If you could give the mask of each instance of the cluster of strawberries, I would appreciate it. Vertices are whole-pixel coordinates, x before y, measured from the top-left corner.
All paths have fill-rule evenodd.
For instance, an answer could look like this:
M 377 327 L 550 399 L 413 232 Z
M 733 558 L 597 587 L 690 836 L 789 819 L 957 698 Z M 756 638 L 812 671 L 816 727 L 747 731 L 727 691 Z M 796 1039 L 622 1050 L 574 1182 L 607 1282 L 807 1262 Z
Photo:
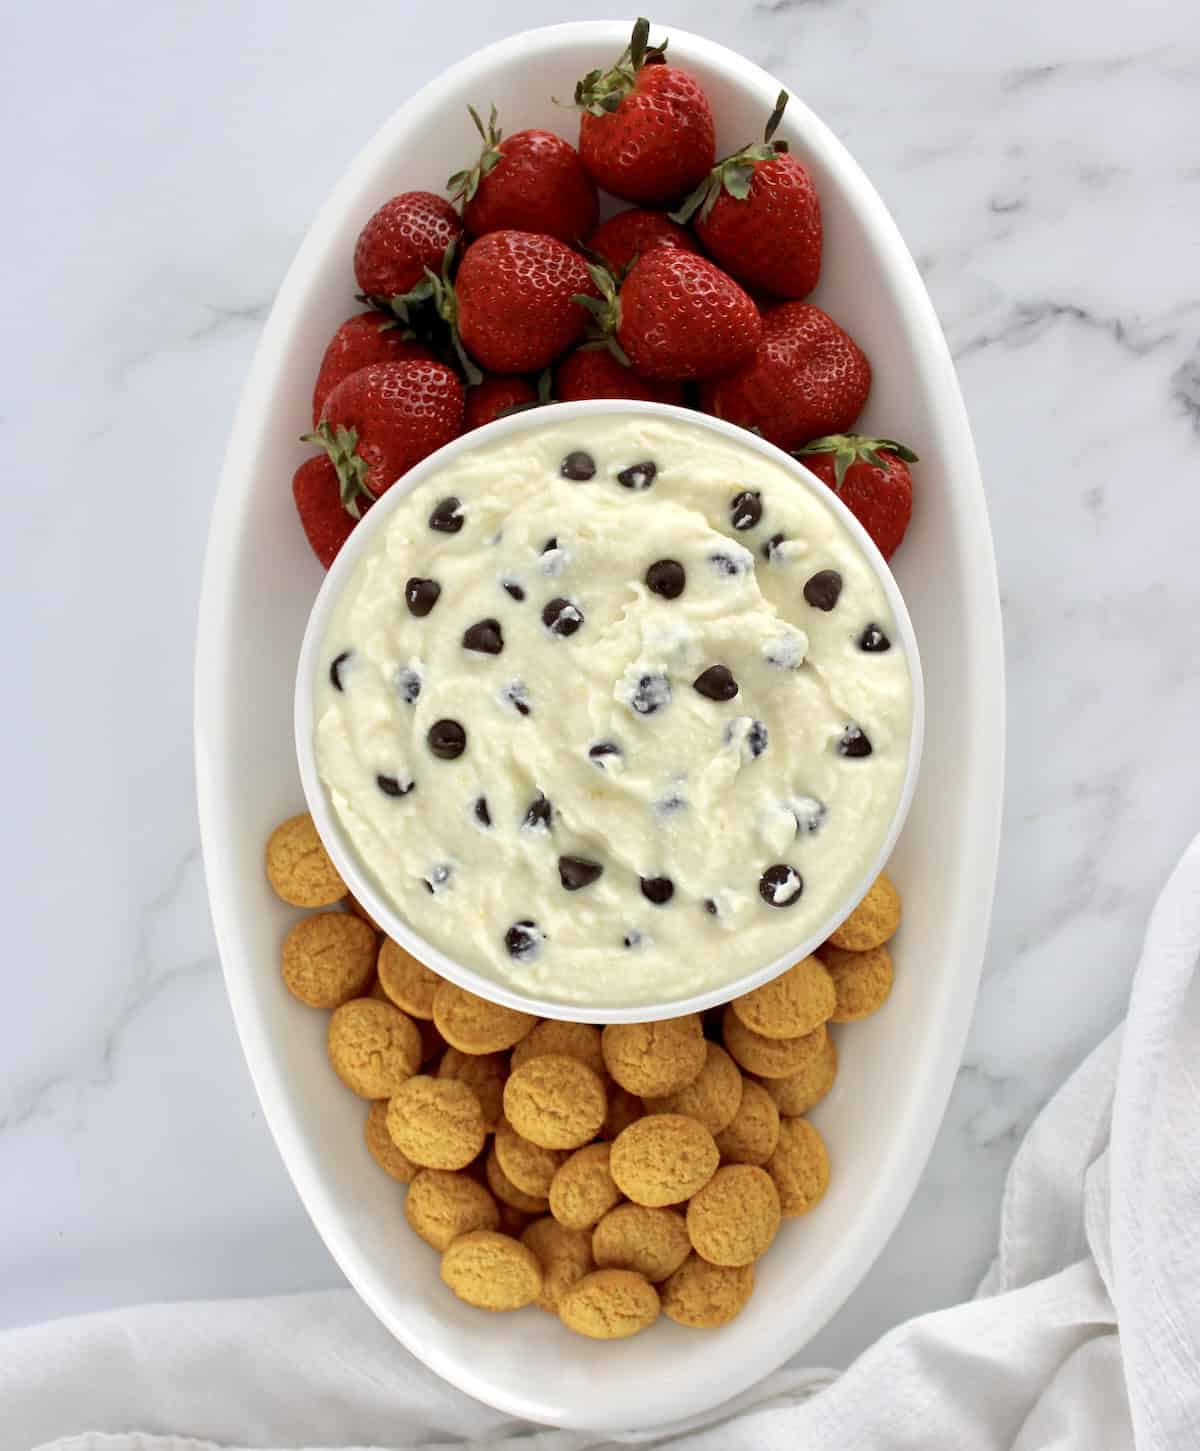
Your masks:
M 433 192 L 405 192 L 384 203 L 360 232 L 353 260 L 360 300 L 371 308 L 343 322 L 326 349 L 314 389 L 312 442 L 321 447 L 294 475 L 294 496 L 309 542 L 328 567 L 366 508 L 415 463 L 450 440 L 513 410 L 556 401 L 617 397 L 691 405 L 750 429 L 798 456 L 844 499 L 888 558 L 904 536 L 911 512 L 910 450 L 890 440 L 863 438 L 851 432 L 870 392 L 871 365 L 853 338 L 806 298 L 819 281 L 822 247 L 821 209 L 811 175 L 775 135 L 788 96 L 783 92 L 759 142 L 717 160 L 711 106 L 693 75 L 666 63 L 665 44 L 650 46 L 648 22 L 638 20 L 628 47 L 612 70 L 590 72 L 575 88 L 580 125 L 578 150 L 546 130 L 524 130 L 503 138 L 494 108 L 487 123 L 470 111 L 484 143 L 478 161 L 446 184 L 461 210 Z M 598 225 L 598 187 L 634 205 Z

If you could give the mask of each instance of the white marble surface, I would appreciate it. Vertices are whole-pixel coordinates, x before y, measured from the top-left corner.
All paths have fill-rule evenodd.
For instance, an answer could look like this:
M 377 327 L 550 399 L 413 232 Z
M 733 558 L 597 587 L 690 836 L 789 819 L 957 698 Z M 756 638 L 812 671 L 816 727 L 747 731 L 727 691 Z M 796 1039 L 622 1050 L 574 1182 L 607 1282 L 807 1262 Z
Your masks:
M 151 1299 L 246 1294 L 332 1285 L 340 1279 L 293 1193 L 261 1119 L 232 1029 L 207 918 L 193 801 L 189 705 L 194 614 L 208 511 L 233 406 L 273 291 L 310 217 L 350 155 L 404 96 L 468 48 L 518 27 L 589 14 L 583 7 L 517 0 L 502 8 L 367 0 L 149 5 L 12 8 L 0 57 L 9 202 L 2 228 L 5 526 L 0 536 L 7 798 L 2 855 L 8 926 L 0 1033 L 0 1325 Z M 840 132 L 879 185 L 919 259 L 958 359 L 991 499 L 1008 635 L 1010 753 L 1005 838 L 988 969 L 954 1098 L 918 1193 L 887 1251 L 809 1354 L 841 1364 L 900 1318 L 969 1294 L 992 1252 L 1002 1175 L 1023 1128 L 1066 1073 L 1120 1016 L 1151 895 L 1199 821 L 1200 522 L 1200 147 L 1195 126 L 1200 34 L 1195 8 L 1165 0 L 1134 7 L 1061 0 L 1016 9 L 1000 0 L 743 0 L 721 5 L 661 0 L 655 20 L 710 33 L 771 68 Z

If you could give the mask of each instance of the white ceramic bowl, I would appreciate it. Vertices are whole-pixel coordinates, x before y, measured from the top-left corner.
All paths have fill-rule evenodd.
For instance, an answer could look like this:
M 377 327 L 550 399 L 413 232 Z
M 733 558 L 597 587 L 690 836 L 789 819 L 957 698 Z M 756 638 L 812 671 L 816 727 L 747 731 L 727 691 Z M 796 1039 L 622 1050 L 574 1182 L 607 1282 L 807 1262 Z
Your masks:
M 404 475 L 368 513 L 339 554 L 316 598 L 302 644 L 296 679 L 294 733 L 301 780 L 308 806 L 323 842 L 350 889 L 386 932 L 428 966 L 473 992 L 540 1016 L 591 1022 L 648 1021 L 702 1010 L 752 989 L 780 973 L 821 944 L 857 904 L 887 862 L 907 816 L 919 772 L 924 722 L 924 702 L 918 646 L 908 611 L 894 577 L 868 534 L 839 498 L 795 459 L 747 430 L 691 410 L 645 402 L 606 400 L 555 405 L 550 411 L 532 410 L 512 415 L 445 445 Z M 330 619 L 362 557 L 371 550 L 403 497 L 464 453 L 506 437 L 529 432 L 576 417 L 627 416 L 631 414 L 671 417 L 727 438 L 749 451 L 763 454 L 792 475 L 798 487 L 809 491 L 836 517 L 858 545 L 884 591 L 896 628 L 896 639 L 908 666 L 912 688 L 912 726 L 902 789 L 887 832 L 877 852 L 824 919 L 782 955 L 690 996 L 678 995 L 655 1002 L 567 1002 L 522 991 L 472 969 L 435 947 L 409 925 L 362 862 L 339 818 L 319 775 L 315 752 L 313 689 L 318 676 L 328 667 L 321 656 Z
M 880 199 L 837 139 L 795 97 L 782 129 L 819 184 L 826 227 L 825 271 L 815 297 L 864 345 L 876 372 L 863 430 L 906 438 L 919 450 L 916 517 L 894 567 L 922 646 L 927 714 L 922 782 L 890 864 L 906 900 L 894 992 L 882 1012 L 839 1033 L 840 1076 L 813 1116 L 831 1146 L 833 1173 L 828 1195 L 808 1217 L 786 1224 L 762 1267 L 754 1299 L 725 1330 L 704 1335 L 663 1322 L 633 1341 L 602 1345 L 568 1335 L 550 1317 L 530 1308 L 514 1320 L 492 1321 L 452 1299 L 438 1280 L 437 1256 L 398 1226 L 402 1190 L 375 1167 L 362 1141 L 363 1106 L 336 1083 L 324 1059 L 325 1018 L 290 998 L 278 975 L 279 943 L 295 915 L 272 897 L 261 866 L 268 831 L 303 801 L 291 741 L 292 695 L 299 644 L 321 576 L 294 518 L 289 476 L 308 451 L 296 439 L 308 424 L 311 383 L 328 335 L 353 308 L 350 261 L 356 233 L 376 206 L 401 188 L 439 187 L 476 145 L 464 105 L 495 99 L 509 127 L 570 125 L 549 98 L 623 48 L 628 22 L 586 22 L 518 35 L 463 61 L 405 104 L 354 161 L 316 219 L 279 292 L 243 393 L 214 510 L 199 621 L 195 719 L 199 806 L 212 913 L 238 1030 L 267 1120 L 304 1204 L 348 1279 L 408 1349 L 461 1389 L 520 1418 L 601 1429 L 643 1428 L 702 1411 L 734 1395 L 794 1353 L 839 1307 L 878 1254 L 909 1199 L 937 1131 L 962 1048 L 982 961 L 995 873 L 1003 766 L 1003 657 L 995 570 L 983 491 L 952 363 L 918 273 Z M 671 30 L 672 59 L 696 73 L 713 101 L 722 152 L 758 134 L 780 83 L 735 54 L 693 35 Z

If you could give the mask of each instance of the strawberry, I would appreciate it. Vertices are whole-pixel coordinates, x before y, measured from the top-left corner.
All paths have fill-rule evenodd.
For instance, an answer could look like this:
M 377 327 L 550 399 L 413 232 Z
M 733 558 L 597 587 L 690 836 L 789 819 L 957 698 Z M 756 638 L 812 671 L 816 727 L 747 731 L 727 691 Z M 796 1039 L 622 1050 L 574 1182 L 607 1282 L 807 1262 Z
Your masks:
M 464 418 L 464 431 L 470 431 L 491 422 L 507 413 L 539 402 L 538 392 L 525 378 L 499 376 L 485 377 L 482 382 L 467 389 Z
M 335 386 L 355 371 L 375 362 L 397 362 L 409 359 L 429 359 L 433 356 L 428 348 L 406 335 L 393 316 L 377 311 L 358 313 L 344 322 L 334 334 L 324 353 L 313 392 L 312 413 L 314 428 L 319 421 L 325 399 Z
M 796 450 L 796 456 L 839 496 L 868 532 L 885 559 L 890 559 L 905 535 L 912 514 L 912 486 L 909 464 L 917 461 L 917 455 L 909 448 L 892 440 L 841 434 L 817 439 Z
M 645 378 L 675 380 L 710 377 L 727 371 L 752 358 L 762 327 L 759 311 L 739 285 L 704 258 L 676 247 L 657 247 L 637 258 L 617 291 L 616 280 L 599 265 L 590 269 L 604 300 L 579 298 L 596 317 L 599 330 L 607 334 L 617 356 Z
M 484 144 L 475 167 L 451 175 L 446 187 L 456 199 L 464 199 L 463 218 L 468 232 L 477 237 L 502 228 L 546 233 L 570 244 L 583 238 L 595 227 L 598 214 L 597 190 L 573 146 L 551 132 L 537 129 L 522 130 L 503 140 L 497 125 L 497 112 L 493 105 L 486 129 L 474 107 L 467 108 Z
M 749 145 L 721 160 L 673 218 L 680 223 L 694 217 L 693 225 L 705 247 L 720 265 L 746 287 L 762 289 L 778 298 L 798 299 L 807 296 L 818 283 L 822 248 L 822 222 L 817 192 L 807 169 L 787 152 L 787 142 L 773 139 L 789 98 L 786 91 L 781 91 L 765 129 L 763 143 Z
M 302 526 L 313 551 L 323 566 L 328 569 L 357 522 L 342 505 L 337 471 L 328 454 L 321 454 L 310 458 L 297 469 L 293 479 L 293 495 Z
M 715 160 L 714 124 L 709 102 L 693 75 L 664 63 L 665 43 L 649 46 L 649 21 L 638 19 L 630 43 L 613 70 L 593 70 L 577 84 L 573 101 L 581 111 L 579 153 L 583 164 L 597 184 L 617 197 L 647 205 L 668 205 L 687 195 L 702 179 Z
M 558 401 L 565 402 L 601 398 L 642 400 L 679 405 L 684 403 L 681 383 L 670 381 L 652 381 L 640 377 L 617 359 L 609 349 L 586 345 L 573 351 L 560 361 L 555 372 L 555 390 Z
M 636 257 L 658 246 L 673 246 L 697 253 L 699 249 L 689 230 L 675 222 L 665 212 L 636 208 L 632 208 L 614 215 L 595 229 L 587 239 L 587 250 L 599 256 L 618 277 L 625 272 Z
M 405 295 L 424 278 L 426 267 L 436 268 L 440 264 L 448 246 L 462 234 L 462 221 L 448 201 L 432 193 L 415 191 L 393 197 L 376 211 L 361 231 L 355 248 L 354 269 L 359 288 L 364 297 L 387 306 L 392 298 Z
M 360 516 L 363 500 L 374 501 L 414 464 L 461 433 L 464 407 L 462 387 L 454 373 L 440 362 L 412 361 L 372 364 L 348 376 L 327 397 L 317 429 L 303 438 L 325 449 L 338 477 L 342 506 L 354 519 Z
M 470 364 L 472 358 L 490 372 L 508 374 L 540 371 L 576 341 L 588 325 L 588 312 L 579 302 L 580 295 L 594 296 L 596 289 L 584 259 L 556 238 L 538 233 L 505 229 L 488 233 L 468 246 L 453 284 L 449 281 L 449 258 L 440 277 L 427 273 L 436 291 L 438 308 L 467 354 L 463 359 L 469 382 L 479 383 L 481 374 Z
M 784 449 L 793 449 L 823 435 L 848 432 L 861 412 L 871 385 L 870 363 L 854 341 L 829 316 L 811 304 L 792 301 L 769 307 L 762 319 L 762 335 L 754 357 L 736 371 L 702 386 L 700 402 L 704 410 L 758 432 Z

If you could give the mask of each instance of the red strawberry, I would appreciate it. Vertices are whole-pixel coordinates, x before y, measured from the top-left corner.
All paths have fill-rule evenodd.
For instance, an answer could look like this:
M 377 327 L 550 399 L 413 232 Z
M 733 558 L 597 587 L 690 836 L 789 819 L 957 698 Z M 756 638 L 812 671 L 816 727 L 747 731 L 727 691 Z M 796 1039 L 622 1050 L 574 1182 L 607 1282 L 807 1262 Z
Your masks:
M 763 143 L 749 145 L 721 161 L 673 218 L 682 223 L 695 215 L 694 229 L 714 259 L 747 288 L 760 288 L 778 297 L 798 299 L 809 295 L 819 279 L 822 245 L 822 222 L 816 189 L 806 168 L 787 152 L 787 142 L 772 139 L 787 105 L 787 92 L 782 90 L 766 127 Z
M 909 464 L 917 461 L 917 455 L 906 446 L 889 439 L 871 439 L 851 434 L 816 439 L 796 451 L 796 456 L 839 496 L 868 532 L 885 559 L 890 559 L 905 535 L 912 514 L 912 486 Z
M 580 337 L 588 323 L 588 312 L 577 299 L 581 295 L 595 296 L 596 289 L 585 260 L 557 239 L 544 234 L 505 229 L 488 233 L 468 246 L 452 287 L 445 277 L 436 281 L 439 308 L 472 358 L 489 371 L 503 374 L 539 372 Z
M 396 362 L 412 359 L 431 359 L 433 355 L 426 346 L 408 337 L 391 315 L 376 311 L 358 313 L 348 319 L 337 329 L 324 353 L 313 392 L 312 415 L 314 427 L 319 421 L 324 400 L 336 385 L 361 368 L 377 362 Z
M 565 402 L 601 398 L 642 400 L 679 405 L 683 404 L 683 391 L 681 383 L 670 381 L 651 381 L 640 377 L 617 359 L 609 349 L 585 346 L 570 353 L 558 363 L 555 373 L 555 390 L 558 401 Z
M 659 246 L 672 246 L 696 253 L 699 249 L 689 230 L 672 220 L 666 213 L 647 209 L 633 208 L 614 215 L 595 229 L 587 239 L 587 248 L 601 257 L 616 275 L 620 276 L 637 256 Z
M 317 430 L 303 438 L 324 448 L 337 473 L 343 507 L 357 519 L 363 499 L 374 501 L 408 469 L 462 431 L 464 402 L 461 383 L 449 368 L 433 360 L 373 364 L 350 375 L 328 395 Z
M 652 48 L 648 43 L 649 23 L 639 18 L 634 28 L 630 44 L 612 71 L 591 71 L 575 88 L 574 102 L 581 112 L 579 151 L 584 166 L 599 185 L 617 197 L 648 205 L 667 205 L 686 195 L 713 165 L 715 154 L 714 126 L 710 104 L 696 80 L 687 72 L 664 63 L 665 42 Z
M 293 479 L 293 495 L 301 523 L 313 552 L 327 570 L 358 521 L 342 506 L 338 474 L 328 454 L 321 454 L 310 458 L 297 469 Z
M 462 221 L 448 201 L 432 193 L 416 191 L 396 195 L 378 209 L 365 225 L 357 241 L 354 258 L 355 275 L 361 294 L 384 302 L 407 293 L 424 278 L 426 268 L 437 268 L 441 263 L 447 247 L 462 234 Z
M 584 303 L 596 316 L 599 327 L 615 340 L 619 357 L 645 378 L 677 380 L 708 377 L 726 372 L 752 357 L 761 332 L 761 318 L 751 299 L 734 281 L 701 256 L 673 247 L 657 247 L 637 259 L 617 291 L 614 278 L 598 265 L 590 270 L 605 300 Z
M 701 406 L 709 412 L 743 426 L 757 429 L 770 441 L 788 450 L 824 435 L 848 432 L 861 412 L 871 385 L 870 363 L 854 341 L 823 311 L 805 302 L 783 302 L 769 309 L 762 318 L 762 335 L 755 356 L 736 371 L 706 384 L 701 391 Z
M 546 233 L 573 244 L 594 229 L 599 209 L 596 188 L 572 145 L 546 130 L 524 129 L 502 141 L 494 105 L 486 129 L 474 107 L 467 108 L 485 144 L 475 167 L 457 173 L 447 181 L 447 189 L 457 198 L 464 198 L 463 218 L 468 231 L 476 237 L 502 228 Z
M 470 431 L 493 421 L 511 410 L 539 402 L 538 392 L 528 381 L 520 377 L 493 376 L 485 378 L 482 382 L 467 389 L 464 419 L 464 431 Z

